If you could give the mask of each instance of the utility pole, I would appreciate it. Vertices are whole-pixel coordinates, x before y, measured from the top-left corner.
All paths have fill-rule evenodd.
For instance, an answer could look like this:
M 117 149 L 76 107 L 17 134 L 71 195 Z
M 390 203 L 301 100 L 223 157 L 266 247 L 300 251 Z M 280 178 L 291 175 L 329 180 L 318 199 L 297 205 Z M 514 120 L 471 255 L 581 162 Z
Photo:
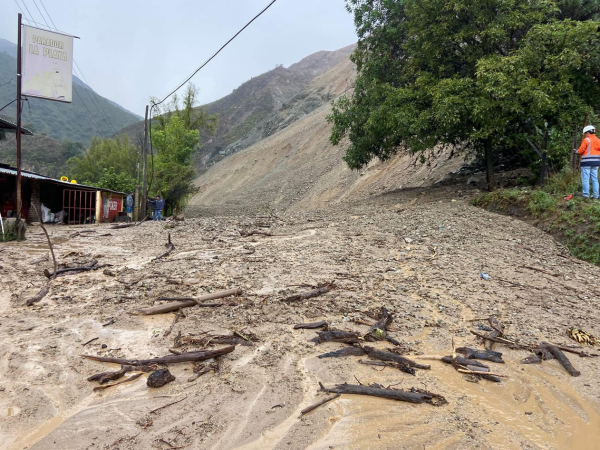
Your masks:
M 16 105 L 17 115 L 16 146 L 17 146 L 17 176 L 16 187 L 17 221 L 16 225 L 17 233 L 17 240 L 24 240 L 24 228 L 21 222 L 22 198 L 21 184 L 22 180 L 21 171 L 21 104 L 22 78 L 22 54 L 21 50 L 22 46 L 22 14 L 18 13 L 18 33 L 17 56 L 17 107 Z
M 142 220 L 145 217 L 147 209 L 146 203 L 147 199 L 147 157 L 148 135 L 148 110 L 150 106 L 146 105 L 145 115 L 144 130 L 144 140 L 142 152 L 142 161 L 143 165 L 142 176 L 143 180 L 142 191 L 142 196 L 140 204 L 140 208 Z

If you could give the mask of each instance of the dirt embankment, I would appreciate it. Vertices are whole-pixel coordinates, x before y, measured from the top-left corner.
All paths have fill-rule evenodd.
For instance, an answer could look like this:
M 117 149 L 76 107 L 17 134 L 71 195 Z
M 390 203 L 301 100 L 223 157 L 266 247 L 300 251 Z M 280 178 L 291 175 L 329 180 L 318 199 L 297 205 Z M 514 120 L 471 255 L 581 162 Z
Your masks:
M 294 323 L 325 320 L 338 329 L 366 332 L 368 327 L 353 320 L 373 321 L 364 313 L 386 305 L 395 317 L 393 336 L 403 343 L 407 356 L 450 353 L 452 337 L 457 345 L 481 346 L 467 330 L 480 326 L 476 319 L 496 315 L 508 326 L 507 333 L 529 342 L 550 341 L 567 344 L 565 329 L 573 324 L 598 335 L 599 267 L 557 255 L 566 252 L 544 233 L 520 221 L 474 208 L 454 188 L 427 190 L 404 190 L 366 202 L 307 213 L 287 213 L 278 219 L 234 217 L 187 220 L 167 230 L 164 224 L 150 223 L 119 231 L 96 226 L 89 237 L 69 236 L 81 227 L 51 227 L 61 263 L 74 263 L 96 258 L 100 264 L 113 264 L 114 277 L 99 271 L 61 277 L 52 282 L 50 294 L 35 307 L 22 306 L 46 282 L 41 270 L 52 267 L 49 262 L 30 263 L 48 253 L 41 230 L 32 227 L 28 242 L 1 244 L 0 261 L 3 288 L 0 299 L 0 449 L 166 449 L 172 447 L 223 449 L 431 448 L 444 449 L 595 449 L 600 435 L 600 401 L 597 359 L 569 357 L 582 376 L 571 378 L 555 360 L 538 365 L 519 365 L 528 352 L 498 347 L 507 363 L 492 368 L 509 376 L 500 383 L 469 383 L 451 367 L 431 360 L 431 370 L 418 370 L 415 377 L 389 368 L 381 371 L 358 363 L 359 357 L 318 359 L 317 355 L 344 347 L 340 344 L 313 345 L 314 331 L 293 329 Z M 133 382 L 96 393 L 86 377 L 118 366 L 81 359 L 80 353 L 136 358 L 166 355 L 180 332 L 185 336 L 211 330 L 216 333 L 253 332 L 261 339 L 253 346 L 239 346 L 222 360 L 221 373 L 209 373 L 190 383 L 193 363 L 170 365 L 177 380 L 158 390 L 146 387 L 146 375 Z M 322 397 L 317 385 L 357 381 L 422 388 L 446 396 L 448 406 L 415 405 L 358 396 L 344 396 L 300 419 L 299 411 Z M 192 296 L 240 285 L 246 294 L 218 308 L 187 308 L 169 336 L 164 336 L 175 314 L 144 317 L 132 314 L 140 307 L 153 305 L 159 296 Z M 291 285 L 321 283 L 336 279 L 337 289 L 312 300 L 290 303 L 282 300 L 303 288 Z M 163 250 L 168 231 L 177 249 L 168 256 L 152 262 Z M 241 237 L 239 230 L 243 228 L 269 230 L 274 236 Z M 151 414 L 153 409 L 183 399 L 178 403 Z M 491 275 L 491 281 L 480 280 L 481 270 Z M 541 268 L 554 276 L 527 267 Z

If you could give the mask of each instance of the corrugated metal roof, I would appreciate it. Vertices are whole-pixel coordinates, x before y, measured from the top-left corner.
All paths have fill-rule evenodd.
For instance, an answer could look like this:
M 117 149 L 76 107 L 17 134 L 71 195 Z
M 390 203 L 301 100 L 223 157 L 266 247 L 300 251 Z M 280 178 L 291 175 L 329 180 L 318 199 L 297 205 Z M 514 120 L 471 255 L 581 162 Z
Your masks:
M 1 118 L 0 119 L 0 128 L 10 129 L 11 130 L 15 130 L 16 132 L 17 126 L 18 125 L 8 120 Z M 34 135 L 31 131 L 27 129 L 22 127 L 21 130 L 21 134 L 28 135 Z
M 33 172 L 22 170 L 21 173 L 22 177 L 41 180 L 51 182 L 57 184 L 63 185 L 66 187 L 68 186 L 74 189 L 80 188 L 84 190 L 95 190 L 93 191 L 101 190 L 101 191 L 114 193 L 116 194 L 127 195 L 126 193 L 97 187 L 80 184 L 76 184 L 68 182 L 66 182 L 39 174 Z M 16 176 L 17 174 L 17 169 L 4 164 L 0 164 L 0 173 L 3 173 Z

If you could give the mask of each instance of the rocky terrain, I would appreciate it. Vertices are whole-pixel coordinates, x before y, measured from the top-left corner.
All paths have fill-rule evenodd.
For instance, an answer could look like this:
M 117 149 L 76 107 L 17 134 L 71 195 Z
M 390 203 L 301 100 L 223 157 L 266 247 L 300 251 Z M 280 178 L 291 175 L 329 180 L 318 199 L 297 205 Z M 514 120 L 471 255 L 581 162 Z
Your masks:
M 454 345 L 484 348 L 470 330 L 485 332 L 485 318 L 494 315 L 507 326 L 506 335 L 525 343 L 548 341 L 560 344 L 575 344 L 564 334 L 569 326 L 578 326 L 598 336 L 599 268 L 570 258 L 563 247 L 529 224 L 470 206 L 472 191 L 452 186 L 407 189 L 312 210 L 250 216 L 208 217 L 165 223 L 147 222 L 132 228 L 114 230 L 106 226 L 50 226 L 49 233 L 61 264 L 76 265 L 96 259 L 103 269 L 62 276 L 50 282 L 50 293 L 33 307 L 24 305 L 47 282 L 42 270 L 52 268 L 43 231 L 33 225 L 26 242 L 0 245 L 0 401 L 0 448 L 5 449 L 305 449 L 595 449 L 600 435 L 600 395 L 597 358 L 568 357 L 582 376 L 572 378 L 555 360 L 536 365 L 519 364 L 530 353 L 496 345 L 506 364 L 489 363 L 494 371 L 507 376 L 498 383 L 473 379 L 438 361 L 419 361 L 419 355 L 450 355 Z M 176 380 L 159 389 L 146 386 L 147 373 L 132 381 L 97 392 L 88 377 L 120 366 L 83 359 L 80 354 L 146 359 L 196 347 L 176 344 L 190 335 L 200 339 L 204 333 L 255 335 L 259 341 L 236 346 L 233 352 L 221 357 L 214 370 L 193 380 L 194 362 L 168 365 Z M 317 356 L 346 347 L 342 343 L 314 344 L 314 330 L 293 330 L 295 323 L 326 320 L 332 328 L 366 333 L 379 307 L 386 306 L 394 317 L 391 334 L 405 356 L 432 366 L 411 375 L 395 369 L 358 364 L 367 357 L 321 358 Z M 345 382 L 422 389 L 445 396 L 448 405 L 413 404 L 347 394 L 300 418 L 300 410 L 327 396 L 319 391 L 319 381 L 328 387 Z M 137 309 L 163 303 L 158 297 L 189 297 L 237 287 L 245 293 L 218 301 L 222 307 L 188 307 L 175 322 L 176 313 L 147 316 L 136 315 Z M 287 300 L 290 296 L 335 280 L 334 290 L 307 300 Z M 164 251 L 168 232 L 176 249 L 158 261 L 153 259 Z M 377 341 L 373 346 L 384 349 L 392 345 Z M 481 271 L 491 275 L 489 282 L 480 278 Z M 244 230 L 267 233 L 245 236 Z

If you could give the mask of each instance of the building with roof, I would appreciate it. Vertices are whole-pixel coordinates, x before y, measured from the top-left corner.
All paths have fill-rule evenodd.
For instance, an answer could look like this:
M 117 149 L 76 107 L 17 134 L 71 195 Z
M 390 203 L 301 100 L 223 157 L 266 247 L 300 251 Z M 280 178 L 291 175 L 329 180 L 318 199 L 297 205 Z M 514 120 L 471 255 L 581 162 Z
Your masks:
M 17 128 L 16 124 L 6 119 L 0 118 L 0 140 L 6 139 L 6 133 L 16 133 Z M 31 131 L 27 129 L 22 127 L 21 132 L 22 135 L 34 135 Z
M 68 224 L 85 224 L 128 220 L 123 210 L 126 193 L 56 179 L 22 169 L 22 217 L 29 222 L 35 222 L 39 220 L 33 206 L 39 211 L 42 221 Z M 0 207 L 3 218 L 16 216 L 16 187 L 17 169 L 8 165 L 0 163 Z

